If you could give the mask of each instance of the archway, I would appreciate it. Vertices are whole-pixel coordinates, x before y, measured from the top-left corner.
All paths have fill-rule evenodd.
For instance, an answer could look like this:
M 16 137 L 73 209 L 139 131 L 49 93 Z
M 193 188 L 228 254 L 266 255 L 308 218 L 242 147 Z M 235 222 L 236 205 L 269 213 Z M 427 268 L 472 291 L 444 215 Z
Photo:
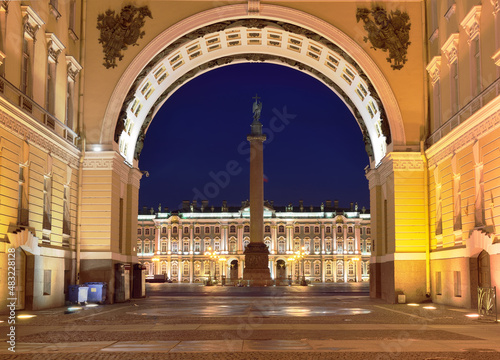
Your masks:
M 401 116 L 393 93 L 380 71 L 364 51 L 351 39 L 331 25 L 302 12 L 270 5 L 263 5 L 260 17 L 248 16 L 245 6 L 234 5 L 206 11 L 186 19 L 165 31 L 148 45 L 134 60 L 122 77 L 111 98 L 103 122 L 101 143 L 117 142 L 120 153 L 130 165 L 138 159 L 147 129 L 156 112 L 171 94 L 185 82 L 215 67 L 242 62 L 265 61 L 297 68 L 317 78 L 329 86 L 348 106 L 357 120 L 364 137 L 367 150 L 375 167 L 395 145 L 405 145 L 405 138 Z
M 230 280 L 238 280 L 238 270 L 239 264 L 238 260 L 235 259 L 230 262 Z
M 286 268 L 286 263 L 283 259 L 279 259 L 276 263 L 276 280 L 278 281 L 282 281 L 286 279 L 286 273 L 287 269 Z

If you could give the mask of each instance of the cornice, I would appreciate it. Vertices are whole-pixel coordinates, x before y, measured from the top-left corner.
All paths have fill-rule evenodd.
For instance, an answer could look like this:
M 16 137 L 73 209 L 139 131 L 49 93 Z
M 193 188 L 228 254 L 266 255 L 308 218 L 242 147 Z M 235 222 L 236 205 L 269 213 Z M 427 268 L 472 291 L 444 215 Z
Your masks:
M 448 61 L 448 65 L 452 64 L 457 61 L 458 55 L 459 34 L 458 33 L 454 33 L 450 35 L 450 36 L 443 46 L 442 46 L 441 50 L 445 55 Z
M 468 119 L 464 122 L 455 128 L 443 138 L 426 150 L 426 155 L 428 159 L 429 167 L 435 165 L 474 142 L 491 131 L 500 127 L 500 111 L 499 102 L 500 96 L 497 97 L 481 108 Z
M 468 42 L 470 46 L 471 41 L 475 39 L 479 34 L 480 29 L 480 25 L 481 5 L 475 5 L 471 10 L 465 17 L 461 23 L 461 25 L 464 29 L 468 36 Z
M 441 57 L 442 56 L 435 56 L 429 63 L 426 69 L 431 79 L 432 85 L 439 81 L 440 77 Z
M 0 126 L 22 139 L 26 140 L 30 143 L 42 149 L 46 152 L 60 159 L 64 162 L 75 168 L 79 168 L 79 161 L 80 151 L 65 140 L 61 138 L 56 134 L 44 127 L 45 126 L 30 118 L 25 114 L 12 107 L 10 103 L 6 102 L 0 97 L 1 110 L 0 111 Z

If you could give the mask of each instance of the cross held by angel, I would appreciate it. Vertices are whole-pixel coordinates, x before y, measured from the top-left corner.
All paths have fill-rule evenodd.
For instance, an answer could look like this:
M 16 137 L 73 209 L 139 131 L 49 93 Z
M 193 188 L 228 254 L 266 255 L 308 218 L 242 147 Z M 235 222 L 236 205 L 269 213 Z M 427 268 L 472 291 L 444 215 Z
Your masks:
M 259 121 L 261 114 L 262 106 L 262 102 L 257 100 L 261 99 L 260 98 L 256 93 L 256 95 L 256 96 L 252 98 L 256 100 L 255 101 L 253 104 L 253 115 L 254 121 Z

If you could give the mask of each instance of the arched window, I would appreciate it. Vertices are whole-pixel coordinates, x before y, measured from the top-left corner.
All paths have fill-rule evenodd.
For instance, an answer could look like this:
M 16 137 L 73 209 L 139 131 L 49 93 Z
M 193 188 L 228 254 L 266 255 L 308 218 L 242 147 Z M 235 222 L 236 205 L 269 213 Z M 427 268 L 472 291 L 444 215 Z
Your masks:
M 306 275 L 309 275 L 311 270 L 311 265 L 309 261 L 306 261 L 304 265 L 304 271 Z
M 198 240 L 196 240 L 194 244 L 194 252 L 200 252 L 200 241 Z
M 196 276 L 200 276 L 201 268 L 201 266 L 199 262 L 196 262 L 194 268 L 194 275 Z
M 162 240 L 161 243 L 161 251 L 162 253 L 166 253 L 167 251 L 167 242 L 166 240 Z
M 246 233 L 250 232 L 250 229 L 249 225 L 245 225 L 244 228 L 244 232 Z
M 221 233 L 220 232 L 220 228 L 218 227 L 219 226 L 215 227 L 214 231 L 215 230 L 214 232 L 217 234 Z
M 140 235 L 142 234 L 142 229 L 140 228 L 138 228 L 137 234 Z
M 371 241 L 372 240 L 368 239 L 366 241 L 366 252 L 370 252 L 369 253 L 371 252 Z
M 337 231 L 338 233 L 342 233 L 342 226 L 337 226 Z
M 321 274 L 320 267 L 320 263 L 315 263 L 314 266 L 314 273 L 315 275 L 319 275 Z
M 188 241 L 184 241 L 183 244 L 183 252 L 189 252 L 189 243 Z
M 331 252 L 332 250 L 332 244 L 331 240 L 326 240 L 326 252 Z
M 327 226 L 326 228 L 325 226 L 325 232 L 326 234 L 330 234 L 331 232 L 331 227 Z
M 230 243 L 230 252 L 234 252 L 232 253 L 236 252 L 236 242 L 235 240 L 231 240 Z
M 196 226 L 198 227 L 195 227 L 195 234 L 200 234 L 200 227 Z
M 249 240 L 244 240 L 243 243 L 244 248 L 248 247 L 246 246 L 251 242 Z
M 343 240 L 337 240 L 337 252 L 343 252 Z
M 366 234 L 369 234 L 367 235 L 371 234 L 371 229 L 372 228 L 368 227 L 366 229 Z
M 175 234 L 179 233 L 178 232 L 178 229 L 175 225 L 172 229 L 172 233 Z
M 320 240 L 315 240 L 314 245 L 314 251 L 315 253 L 319 253 L 320 251 Z
M 305 226 L 304 229 L 304 233 L 309 233 L 310 231 L 310 230 L 309 226 Z
M 283 254 L 281 253 L 285 253 L 285 246 L 286 244 L 284 239 L 280 239 L 278 242 L 278 253 Z
M 282 225 L 280 225 L 279 228 L 279 233 L 284 233 L 285 231 L 285 227 Z
M 209 251 L 211 250 L 210 247 L 211 247 L 210 240 L 205 240 L 204 247 L 204 251 L 207 252 L 205 251 Z
M 161 264 L 161 274 L 166 274 L 167 272 L 167 262 L 163 261 Z
M 348 232 L 351 233 L 353 232 L 353 227 L 351 226 L 348 227 Z
M 205 234 L 211 233 L 210 232 L 210 227 L 206 226 L 204 230 Z
M 177 262 L 173 262 L 171 266 L 171 271 L 172 277 L 177 276 L 178 274 L 178 264 Z
M 149 253 L 150 251 L 150 245 L 149 241 L 146 241 L 144 244 L 144 253 Z
M 206 275 L 210 274 L 210 262 L 208 261 L 204 261 L 204 272 Z
M 268 248 L 270 251 L 271 247 L 271 242 L 268 238 L 268 240 L 265 240 L 264 243 Z
M 167 228 L 166 227 L 162 227 L 161 233 L 164 234 L 168 233 L 167 232 Z
M 219 241 L 215 241 L 214 244 L 214 251 L 219 251 L 220 249 L 220 243 Z
M 137 253 L 142 253 L 142 241 L 138 241 L 137 244 Z
M 314 229 L 314 231 L 317 235 L 320 231 L 320 230 L 319 226 L 315 226 Z
M 297 233 L 301 232 L 300 231 L 300 227 L 298 226 L 297 226 L 294 228 L 294 232 Z
M 269 233 L 271 228 L 269 227 L 271 226 L 267 225 L 265 227 L 265 232 L 268 233 Z
M 353 252 L 354 250 L 354 241 L 351 237 L 349 240 L 348 238 L 348 247 L 347 251 Z
M 183 275 L 187 276 L 188 274 L 189 276 L 189 264 L 188 262 L 184 262 L 183 267 Z
M 327 276 L 331 276 L 332 274 L 332 268 L 331 263 L 327 263 L 326 266 L 326 274 Z
M 230 228 L 230 233 L 236 233 L 236 226 L 235 225 L 231 225 Z
M 177 253 L 178 251 L 178 242 L 176 241 L 172 241 L 171 245 L 172 251 L 173 253 Z
M 348 268 L 348 274 L 349 276 L 353 276 L 354 274 L 354 265 L 352 261 L 350 263 L 349 261 Z
M 304 247 L 305 247 L 304 251 L 306 252 L 310 252 L 310 240 L 305 240 L 304 243 Z
M 184 234 L 189 234 L 189 228 L 190 227 L 186 226 L 183 228 Z
M 299 251 L 300 249 L 300 240 L 295 240 L 294 245 L 294 251 Z
M 152 275 L 151 271 L 151 267 L 149 262 L 145 262 L 144 265 L 146 269 L 147 275 Z
M 342 277 L 343 275 L 343 262 L 342 260 L 338 260 L 337 263 L 337 276 Z
M 151 229 L 147 228 L 145 230 L 145 235 L 148 236 L 150 235 L 150 230 Z

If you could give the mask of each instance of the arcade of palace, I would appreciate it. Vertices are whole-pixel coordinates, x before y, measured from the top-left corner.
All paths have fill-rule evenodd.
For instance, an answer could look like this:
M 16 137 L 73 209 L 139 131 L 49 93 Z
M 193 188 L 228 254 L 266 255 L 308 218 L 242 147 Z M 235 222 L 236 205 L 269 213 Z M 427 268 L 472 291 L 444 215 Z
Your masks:
M 331 201 L 326 201 L 326 206 L 314 207 L 295 206 L 275 207 L 268 203 L 264 211 L 264 242 L 269 248 L 269 267 L 271 271 L 271 278 L 279 283 L 288 284 L 289 277 L 295 283 L 304 276 L 308 282 L 352 282 L 369 281 L 369 261 L 371 253 L 370 214 L 358 211 L 357 207 L 346 209 L 332 207 Z M 146 266 L 147 275 L 164 274 L 174 282 L 204 283 L 210 274 L 220 281 L 224 275 L 228 282 L 238 280 L 243 277 L 244 259 L 243 251 L 250 241 L 249 208 L 245 201 L 240 208 L 228 206 L 224 203 L 221 207 L 210 207 L 204 202 L 200 208 L 193 204 L 192 210 L 188 201 L 184 206 L 184 210 L 172 213 L 166 212 L 146 212 L 138 215 L 137 254 L 139 261 Z M 308 254 L 301 260 L 288 260 L 302 248 Z M 211 258 L 205 252 L 216 252 L 218 259 Z
M 404 1 L 298 0 L 170 0 L 140 1 L 140 7 L 110 0 L 0 1 L 0 311 L 5 311 L 8 297 L 16 297 L 18 309 L 38 309 L 63 306 L 69 284 L 100 280 L 108 283 L 110 300 L 114 301 L 117 264 L 137 264 L 138 192 L 142 175 L 139 158 L 149 125 L 159 109 L 176 90 L 191 79 L 217 67 L 263 61 L 297 69 L 321 81 L 343 100 L 360 127 L 371 162 L 366 174 L 370 191 L 370 222 L 372 245 L 370 260 L 370 295 L 393 303 L 404 293 L 408 301 L 419 302 L 431 298 L 433 302 L 464 307 L 476 307 L 478 289 L 500 286 L 500 64 L 500 0 L 408 0 Z M 271 228 L 272 259 L 279 261 L 280 225 L 290 232 L 292 223 L 320 222 L 320 241 L 326 221 L 332 224 L 332 252 L 335 246 L 333 218 L 299 219 L 264 218 Z M 243 245 L 245 220 L 227 219 L 240 232 L 236 247 Z M 286 251 L 290 251 L 295 234 L 283 235 Z M 320 264 L 321 281 L 328 278 L 326 264 Z M 15 280 L 8 276 L 8 266 L 16 266 Z M 156 215 L 151 223 L 173 222 Z M 337 254 L 327 254 L 323 254 L 309 256 L 336 259 Z M 7 261 L 9 252 L 15 253 L 15 265 Z M 335 162 L 335 152 L 325 158 Z M 178 216 L 180 224 L 191 219 Z M 154 247 L 161 255 L 161 242 Z M 316 235 L 311 233 L 311 249 Z

